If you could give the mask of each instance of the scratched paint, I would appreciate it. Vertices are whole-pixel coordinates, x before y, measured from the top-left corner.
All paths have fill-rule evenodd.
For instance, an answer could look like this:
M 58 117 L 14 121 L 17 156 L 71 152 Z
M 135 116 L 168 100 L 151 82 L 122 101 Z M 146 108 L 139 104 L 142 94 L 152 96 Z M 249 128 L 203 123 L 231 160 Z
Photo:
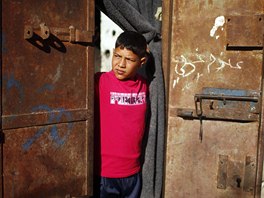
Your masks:
M 56 70 L 56 74 L 54 76 L 52 82 L 54 84 L 60 79 L 61 75 L 61 73 L 62 69 L 61 64 L 59 64 Z
M 68 111 L 67 113 L 64 108 L 59 108 L 53 109 L 46 105 L 41 105 L 34 107 L 32 110 L 32 112 L 44 111 L 48 112 L 49 117 L 48 118 L 48 123 L 57 122 L 59 122 L 62 118 L 62 116 L 66 116 L 69 120 L 71 119 L 71 115 Z M 63 137 L 60 137 L 58 129 L 56 125 L 52 125 L 50 130 L 50 134 L 49 134 L 51 139 L 55 144 L 56 147 L 59 147 L 63 145 L 67 140 L 72 130 L 73 123 L 68 123 L 68 127 L 67 131 Z M 30 138 L 26 140 L 24 144 L 23 143 L 22 148 L 24 151 L 28 151 L 35 142 L 48 130 L 48 126 L 43 126 Z
M 219 28 L 223 26 L 225 22 L 225 17 L 223 16 L 218 16 L 215 20 L 215 21 L 214 25 L 210 31 L 210 36 L 213 37 L 214 37 L 214 35 L 217 40 L 219 37 L 219 35 L 217 35 L 215 36 L 216 32 Z

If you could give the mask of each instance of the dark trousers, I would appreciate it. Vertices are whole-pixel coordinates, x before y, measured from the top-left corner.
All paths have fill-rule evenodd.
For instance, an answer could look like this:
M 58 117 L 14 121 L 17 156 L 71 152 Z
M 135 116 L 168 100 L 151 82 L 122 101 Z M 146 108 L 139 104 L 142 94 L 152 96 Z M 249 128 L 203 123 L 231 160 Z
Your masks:
M 123 178 L 114 178 L 98 177 L 95 182 L 94 184 L 95 188 L 94 193 L 95 191 L 95 198 L 139 198 L 141 193 L 142 182 L 142 178 L 141 173 L 137 173 L 137 174 L 127 177 Z

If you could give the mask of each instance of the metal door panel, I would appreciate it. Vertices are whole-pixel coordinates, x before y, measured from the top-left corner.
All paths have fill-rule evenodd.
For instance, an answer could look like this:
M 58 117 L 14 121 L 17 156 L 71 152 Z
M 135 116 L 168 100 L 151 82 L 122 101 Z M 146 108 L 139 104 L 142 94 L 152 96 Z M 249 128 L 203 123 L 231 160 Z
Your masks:
M 88 195 L 92 195 L 93 157 L 93 60 L 92 38 L 94 29 L 94 1 L 81 0 L 75 1 L 31 1 L 15 0 L 9 1 L 3 0 L 2 5 L 2 54 L 1 81 L 2 85 L 1 104 L 1 110 L 2 120 L 1 125 L 2 137 L 3 177 L 1 191 L 4 197 L 58 197 Z
M 91 154 L 87 151 L 87 139 L 86 122 L 78 122 L 74 123 L 69 123 L 26 128 L 5 130 L 5 142 L 3 146 L 4 160 L 3 158 L 4 192 L 4 197 L 53 197 L 51 196 L 63 197 L 67 194 L 78 195 L 85 195 L 87 192 L 87 163 L 89 163 L 87 156 Z
M 207 86 L 213 90 L 223 90 L 227 93 L 231 90 L 254 91 L 258 97 L 258 105 L 262 102 L 259 94 L 262 90 L 262 76 L 263 52 L 259 42 L 253 43 L 256 34 L 262 34 L 262 28 L 256 28 L 252 30 L 252 34 L 244 34 L 252 39 L 252 41 L 239 43 L 239 39 L 231 36 L 238 35 L 243 36 L 243 32 L 240 28 L 234 35 L 230 34 L 230 22 L 243 24 L 246 18 L 260 14 L 256 21 L 252 21 L 252 27 L 262 27 L 264 7 L 264 1 L 240 1 L 172 1 L 163 3 L 164 13 L 170 12 L 164 16 L 163 33 L 164 41 L 168 40 L 169 46 L 163 46 L 164 51 L 169 52 L 164 54 L 165 74 L 168 92 L 168 125 L 165 180 L 165 197 L 186 197 L 208 198 L 215 197 L 228 198 L 242 197 L 246 198 L 259 196 L 259 181 L 256 172 L 263 167 L 257 167 L 257 162 L 259 143 L 260 111 L 256 112 L 257 120 L 236 120 L 237 113 L 241 108 L 229 109 L 225 106 L 225 111 L 230 113 L 229 121 L 224 113 L 221 118 L 210 119 L 204 115 L 198 115 L 196 105 L 195 96 L 202 93 Z M 208 111 L 217 112 L 221 107 L 214 108 L 216 100 L 211 98 L 212 108 L 208 106 Z M 232 20 L 237 16 L 244 16 L 242 20 Z M 225 104 L 225 99 L 229 95 L 224 95 L 220 102 Z M 229 46 L 232 42 L 235 46 Z
M 9 127 L 5 125 L 16 125 L 9 122 L 15 118 L 19 118 L 19 115 L 30 114 L 37 108 L 41 106 L 49 106 L 43 108 L 53 108 L 62 107 L 65 109 L 79 109 L 86 108 L 86 101 L 87 91 L 84 86 L 87 82 L 87 52 L 84 46 L 61 42 L 59 38 L 47 40 L 40 39 L 36 41 L 36 45 L 30 44 L 35 42 L 35 40 L 27 40 L 23 39 L 24 31 L 26 25 L 37 27 L 44 22 L 51 27 L 58 27 L 67 28 L 71 25 L 81 28 L 87 29 L 87 12 L 88 6 L 86 1 L 77 1 L 65 3 L 42 1 L 38 2 L 32 1 L 23 2 L 19 1 L 3 2 L 4 7 L 3 28 L 3 48 L 5 49 L 3 59 L 3 105 L 2 109 L 4 117 L 3 124 L 4 128 Z M 57 48 L 52 45 L 58 45 Z M 54 92 L 57 94 L 49 94 Z

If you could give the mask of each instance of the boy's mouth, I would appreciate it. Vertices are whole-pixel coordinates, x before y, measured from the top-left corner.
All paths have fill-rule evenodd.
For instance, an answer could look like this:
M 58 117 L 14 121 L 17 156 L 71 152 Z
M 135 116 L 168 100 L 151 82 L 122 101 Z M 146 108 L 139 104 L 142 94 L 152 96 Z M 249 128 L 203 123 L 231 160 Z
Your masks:
M 118 69 L 115 71 L 120 75 L 122 75 L 126 72 Z

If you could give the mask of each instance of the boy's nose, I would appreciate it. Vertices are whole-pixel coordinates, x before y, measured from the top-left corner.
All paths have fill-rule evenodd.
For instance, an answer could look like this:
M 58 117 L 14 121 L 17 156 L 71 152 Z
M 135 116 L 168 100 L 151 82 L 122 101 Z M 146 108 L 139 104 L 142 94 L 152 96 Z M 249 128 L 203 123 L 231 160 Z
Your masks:
M 125 66 L 125 59 L 121 59 L 119 63 L 119 67 L 124 68 Z

